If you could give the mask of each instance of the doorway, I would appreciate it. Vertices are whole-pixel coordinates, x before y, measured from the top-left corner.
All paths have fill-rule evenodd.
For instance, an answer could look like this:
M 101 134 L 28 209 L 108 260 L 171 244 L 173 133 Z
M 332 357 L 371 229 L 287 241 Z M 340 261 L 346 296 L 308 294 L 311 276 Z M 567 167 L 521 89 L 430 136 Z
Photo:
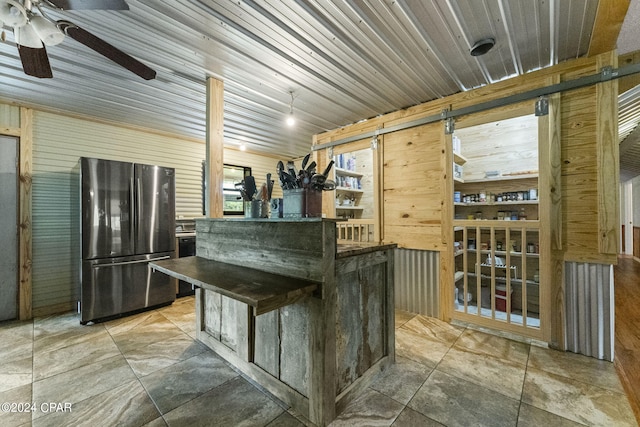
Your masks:
M 17 219 L 18 207 L 17 198 L 18 190 L 18 138 L 0 135 L 0 242 L 3 242 L 0 246 L 0 276 L 0 321 L 4 320 L 15 319 L 17 315 L 18 289 L 18 223 Z

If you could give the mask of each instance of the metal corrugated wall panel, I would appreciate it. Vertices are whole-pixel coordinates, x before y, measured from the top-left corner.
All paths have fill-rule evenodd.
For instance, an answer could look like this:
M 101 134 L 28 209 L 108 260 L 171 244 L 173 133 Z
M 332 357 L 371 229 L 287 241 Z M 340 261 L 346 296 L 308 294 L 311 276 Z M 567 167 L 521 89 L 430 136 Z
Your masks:
M 620 94 L 618 98 L 619 102 L 619 110 L 618 114 L 619 120 L 618 126 L 619 130 L 619 141 L 621 142 L 637 127 L 640 122 L 640 86 L 637 86 L 629 90 L 622 94 Z
M 593 26 L 598 0 L 570 1 L 493 0 L 401 1 L 343 1 L 307 0 L 276 2 L 264 0 L 129 0 L 130 11 L 50 11 L 53 19 L 68 19 L 156 69 L 158 78 L 146 82 L 71 39 L 47 48 L 55 78 L 38 80 L 24 75 L 11 31 L 7 32 L 7 41 L 0 41 L 0 79 L 3 85 L 0 97 L 30 105 L 39 105 L 165 131 L 199 139 L 205 138 L 205 78 L 210 75 L 225 83 L 225 140 L 230 144 L 247 144 L 250 150 L 292 157 L 306 154 L 314 134 L 458 92 L 584 55 Z M 468 51 L 475 41 L 492 35 L 498 42 L 488 56 L 472 57 Z M 282 124 L 289 108 L 291 90 L 295 91 L 294 111 L 299 122 L 293 131 Z
M 396 308 L 414 313 L 435 317 L 439 316 L 439 252 L 407 249 L 396 249 L 394 253 L 394 270 L 395 304 Z
M 74 207 L 71 179 L 71 173 L 81 156 L 154 164 L 176 168 L 176 214 L 188 217 L 201 216 L 201 190 L 199 184 L 201 177 L 201 162 L 204 157 L 205 144 L 107 124 L 36 111 L 34 115 L 33 140 L 33 185 L 32 189 L 33 205 L 32 225 L 33 229 L 33 263 L 32 267 L 33 309 L 72 302 L 78 299 L 78 288 L 76 284 L 74 255 L 80 242 L 71 240 L 72 230 L 71 214 Z
M 224 163 L 238 166 L 251 167 L 252 174 L 255 178 L 258 189 L 266 182 L 266 174 L 271 173 L 271 179 L 275 181 L 272 198 L 282 198 L 282 190 L 278 182 L 278 176 L 276 172 L 276 167 L 279 160 L 282 160 L 285 164 L 288 159 L 265 156 L 249 152 L 244 152 L 236 150 L 226 149 L 224 155 Z
M 566 315 L 565 332 L 566 348 L 570 351 L 601 359 L 612 361 L 614 356 L 614 316 L 613 265 L 566 262 L 565 267 L 565 311 Z

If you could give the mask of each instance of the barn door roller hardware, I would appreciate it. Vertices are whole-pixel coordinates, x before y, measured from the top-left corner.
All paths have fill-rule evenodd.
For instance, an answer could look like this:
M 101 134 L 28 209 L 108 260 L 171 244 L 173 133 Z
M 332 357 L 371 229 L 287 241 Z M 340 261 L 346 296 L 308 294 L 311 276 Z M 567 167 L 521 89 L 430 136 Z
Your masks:
M 640 63 L 614 69 L 609 66 L 603 67 L 599 73 L 594 74 L 536 89 L 477 104 L 455 110 L 443 110 L 441 113 L 394 126 L 378 129 L 374 132 L 369 132 L 314 146 L 311 150 L 315 151 L 359 140 L 419 126 L 445 120 L 445 133 L 446 131 L 447 121 L 456 117 L 484 111 L 517 103 L 528 100 L 541 98 L 556 93 L 573 90 L 624 77 L 630 75 L 640 73 Z

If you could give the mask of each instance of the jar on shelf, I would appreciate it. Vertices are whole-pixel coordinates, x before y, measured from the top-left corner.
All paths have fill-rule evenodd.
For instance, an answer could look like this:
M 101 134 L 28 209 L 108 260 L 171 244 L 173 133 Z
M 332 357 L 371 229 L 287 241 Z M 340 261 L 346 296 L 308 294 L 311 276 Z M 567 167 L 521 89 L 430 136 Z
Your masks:
M 520 212 L 518 218 L 520 220 L 526 220 L 527 218 L 527 216 L 523 207 L 522 209 L 521 207 Z

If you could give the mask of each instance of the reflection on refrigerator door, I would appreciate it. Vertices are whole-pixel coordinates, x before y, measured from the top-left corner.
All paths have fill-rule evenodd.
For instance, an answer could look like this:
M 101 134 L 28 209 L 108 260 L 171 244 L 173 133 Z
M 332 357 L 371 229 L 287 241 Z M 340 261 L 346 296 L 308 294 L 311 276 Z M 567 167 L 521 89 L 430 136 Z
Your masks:
M 133 163 L 81 158 L 82 176 L 82 255 L 83 259 L 89 259 L 131 255 L 135 254 L 134 242 L 132 236 L 133 228 L 131 212 L 133 208 Z
M 174 185 L 174 170 L 156 166 L 136 164 L 135 168 L 136 198 L 137 202 L 136 207 L 137 232 L 136 241 L 136 250 L 137 254 L 146 253 L 155 253 L 175 250 L 175 196 L 173 191 Z

